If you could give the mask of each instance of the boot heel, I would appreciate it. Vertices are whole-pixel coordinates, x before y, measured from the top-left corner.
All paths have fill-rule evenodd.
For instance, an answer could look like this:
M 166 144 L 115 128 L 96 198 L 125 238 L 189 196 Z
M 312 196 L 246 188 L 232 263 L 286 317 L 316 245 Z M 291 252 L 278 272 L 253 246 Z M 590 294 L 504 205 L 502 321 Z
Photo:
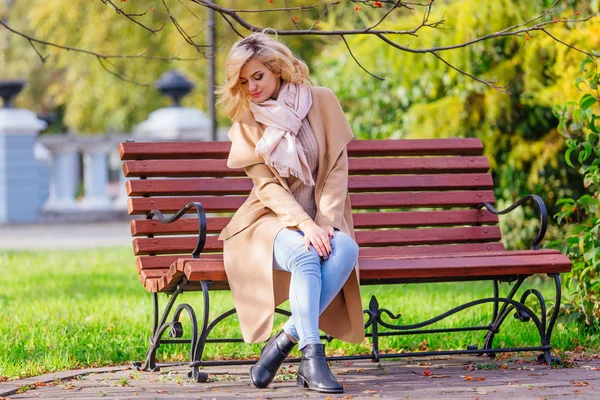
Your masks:
M 309 388 L 308 383 L 304 378 L 299 375 L 297 377 L 297 385 L 305 388 Z

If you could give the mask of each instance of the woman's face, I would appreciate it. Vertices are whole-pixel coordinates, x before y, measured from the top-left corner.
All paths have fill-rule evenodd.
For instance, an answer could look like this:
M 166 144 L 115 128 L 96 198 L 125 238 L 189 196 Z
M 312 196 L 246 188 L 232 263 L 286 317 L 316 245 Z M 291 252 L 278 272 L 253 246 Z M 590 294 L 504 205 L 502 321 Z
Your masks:
M 270 98 L 277 99 L 281 85 L 280 78 L 280 74 L 275 74 L 264 64 L 260 61 L 254 58 L 247 61 L 241 69 L 239 81 L 244 92 L 252 102 L 257 103 L 263 102 Z

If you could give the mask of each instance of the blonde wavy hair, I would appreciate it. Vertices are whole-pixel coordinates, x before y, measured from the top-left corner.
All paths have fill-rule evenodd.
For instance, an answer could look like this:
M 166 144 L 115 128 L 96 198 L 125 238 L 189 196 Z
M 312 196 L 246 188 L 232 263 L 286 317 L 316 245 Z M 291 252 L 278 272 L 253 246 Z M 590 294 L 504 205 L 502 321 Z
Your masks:
M 292 83 L 301 83 L 309 85 L 309 70 L 306 64 L 294 55 L 288 47 L 276 39 L 264 33 L 254 33 L 236 43 L 232 47 L 226 59 L 226 80 L 224 85 L 216 91 L 220 96 L 219 105 L 222 105 L 225 113 L 231 120 L 236 120 L 243 110 L 249 107 L 249 99 L 243 92 L 239 78 L 240 72 L 245 63 L 252 59 L 256 59 L 263 63 L 275 74 L 280 73 L 282 79 Z

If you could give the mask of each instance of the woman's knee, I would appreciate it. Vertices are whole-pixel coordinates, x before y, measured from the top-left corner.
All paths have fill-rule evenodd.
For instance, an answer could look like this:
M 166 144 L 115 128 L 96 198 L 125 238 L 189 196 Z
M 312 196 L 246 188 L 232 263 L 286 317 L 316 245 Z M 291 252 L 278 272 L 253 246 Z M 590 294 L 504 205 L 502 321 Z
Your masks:
M 334 239 L 336 250 L 342 253 L 347 257 L 356 261 L 358 260 L 359 247 L 355 240 L 348 235 L 342 232 L 338 231 L 335 234 Z

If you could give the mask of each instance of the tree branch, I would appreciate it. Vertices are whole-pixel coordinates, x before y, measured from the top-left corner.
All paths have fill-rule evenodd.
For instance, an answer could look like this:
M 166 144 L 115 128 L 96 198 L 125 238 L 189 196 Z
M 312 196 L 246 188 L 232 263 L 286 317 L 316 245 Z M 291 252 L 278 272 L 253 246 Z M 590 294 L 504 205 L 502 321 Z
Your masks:
M 382 81 L 386 80 L 385 79 L 375 75 L 371 73 L 365 68 L 364 68 L 356 58 L 352 52 L 349 45 L 346 40 L 344 36 L 342 35 L 341 37 L 345 44 L 349 53 L 360 68 L 364 70 L 365 72 L 373 77 Z
M 141 59 L 167 61 L 195 61 L 200 58 L 161 57 L 159 56 L 147 56 L 143 54 L 137 55 L 117 55 L 103 54 L 87 50 L 74 47 L 66 46 L 42 40 L 40 40 L 18 31 L 10 27 L 4 22 L 0 20 L 0 25 L 4 26 L 8 30 L 13 33 L 26 39 L 31 43 L 36 43 L 53 47 L 64 50 L 86 54 L 105 59 Z M 44 62 L 47 57 L 42 57 L 40 53 L 36 50 Z
M 202 49 L 204 48 L 213 47 L 215 43 L 211 44 L 201 45 L 195 43 L 192 36 L 187 33 L 179 23 L 172 13 L 167 5 L 165 0 L 161 0 L 163 5 L 169 16 L 173 24 L 177 30 L 187 43 L 193 46 L 198 52 L 202 54 L 206 57 L 206 53 Z
M 413 49 L 409 47 L 400 45 L 394 42 L 382 34 L 377 34 L 375 35 L 388 44 L 400 50 L 401 50 L 413 53 L 427 53 L 452 50 L 466 47 L 475 43 L 500 37 L 513 36 L 521 36 L 526 33 L 534 31 L 542 31 L 548 25 L 556 23 L 564 23 L 573 22 L 578 23 L 588 21 L 596 15 L 592 15 L 584 19 L 574 20 L 565 20 L 567 19 L 539 23 L 530 27 L 525 28 L 514 31 L 510 31 L 517 27 L 521 27 L 529 23 L 522 24 L 513 26 L 497 32 L 493 33 L 458 44 L 446 46 L 433 47 L 420 49 Z
M 497 86 L 493 82 L 484 80 L 476 77 L 475 76 L 464 71 L 456 67 L 441 57 L 436 52 L 432 51 L 431 53 L 449 67 L 462 74 L 474 80 L 484 84 L 493 88 L 501 92 L 510 94 L 510 92 L 502 87 Z
M 123 81 L 147 87 L 150 87 L 150 85 L 145 83 L 139 82 L 126 77 L 118 72 L 110 69 L 104 64 L 104 62 L 108 63 L 114 67 L 116 68 L 116 66 L 109 61 L 101 57 L 97 57 L 97 59 L 99 63 L 105 71 L 106 71 L 112 75 Z
M 595 55 L 589 52 L 580 49 L 561 40 L 550 33 L 545 29 L 541 29 L 542 33 L 543 32 L 557 42 L 562 44 L 565 46 L 574 50 L 582 53 L 594 59 L 597 57 Z
M 117 6 L 110 0 L 99 0 L 104 4 L 111 7 L 116 13 L 124 16 L 136 24 L 155 35 L 155 34 L 163 29 L 166 24 L 163 24 L 160 28 L 156 29 L 152 29 L 136 20 L 134 17 L 142 16 L 146 15 L 149 11 L 153 9 L 153 6 L 143 13 L 139 14 L 131 14 L 127 13 L 121 8 Z

